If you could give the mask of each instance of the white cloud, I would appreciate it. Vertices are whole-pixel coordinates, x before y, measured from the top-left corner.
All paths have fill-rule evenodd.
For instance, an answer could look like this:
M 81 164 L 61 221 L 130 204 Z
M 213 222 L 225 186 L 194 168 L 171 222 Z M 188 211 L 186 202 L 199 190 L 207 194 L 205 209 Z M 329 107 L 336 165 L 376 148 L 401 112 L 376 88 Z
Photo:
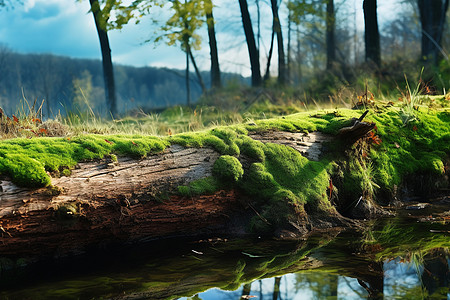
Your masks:
M 27 0 L 24 4 L 24 11 L 27 12 L 35 6 L 35 0 Z

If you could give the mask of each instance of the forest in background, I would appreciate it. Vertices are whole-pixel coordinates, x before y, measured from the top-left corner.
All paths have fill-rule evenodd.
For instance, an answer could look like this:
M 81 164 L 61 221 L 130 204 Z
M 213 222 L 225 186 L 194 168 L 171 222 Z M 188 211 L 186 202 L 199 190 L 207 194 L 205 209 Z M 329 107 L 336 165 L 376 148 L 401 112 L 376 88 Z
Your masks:
M 0 74 L 9 74 L 0 78 L 0 107 L 9 114 L 16 113 L 17 110 L 26 105 L 24 98 L 31 105 L 36 101 L 37 105 L 43 104 L 42 110 L 45 116 L 53 118 L 60 114 L 64 115 L 68 112 L 82 112 L 90 108 L 99 115 L 107 115 L 106 109 L 102 65 L 100 60 L 78 59 L 47 54 L 18 54 L 4 47 L 0 51 Z M 115 65 L 114 72 L 116 82 L 118 101 L 118 110 L 123 113 L 139 110 L 158 110 L 176 105 L 185 104 L 186 90 L 184 72 L 174 69 L 147 67 L 138 67 Z M 191 92 L 195 100 L 202 94 L 201 88 L 194 77 L 192 77 Z M 249 81 L 237 74 L 224 74 L 226 80 L 234 81 L 245 84 Z M 208 72 L 202 72 L 206 84 L 210 85 Z M 29 109 L 25 106 L 25 112 Z
M 184 103 L 191 104 L 204 94 L 203 104 L 218 98 L 210 96 L 228 86 L 236 93 L 241 93 L 237 87 L 249 85 L 257 89 L 274 88 L 278 92 L 289 91 L 290 101 L 327 101 L 336 97 L 345 101 L 369 90 L 377 96 L 395 94 L 405 87 L 405 80 L 417 81 L 421 76 L 428 93 L 445 93 L 450 86 L 450 65 L 447 50 L 450 46 L 448 0 L 406 0 L 391 21 L 378 26 L 377 0 L 364 0 L 361 8 L 364 12 L 364 27 L 357 23 L 354 13 L 345 0 L 250 1 L 238 0 L 243 25 L 234 33 L 245 40 L 252 72 L 251 78 L 245 79 L 239 75 L 221 74 L 219 63 L 220 59 L 233 60 L 232 56 L 223 58 L 218 50 L 213 12 L 226 9 L 226 5 L 217 8 L 211 0 L 162 1 L 134 0 L 127 4 L 112 0 L 90 0 L 102 50 L 102 61 L 70 59 L 48 55 L 25 55 L 14 53 L 3 47 L 0 56 L 0 106 L 7 111 L 13 111 L 24 97 L 30 102 L 45 100 L 42 112 L 48 116 L 66 111 L 86 110 L 90 106 L 98 115 L 123 114 L 138 108 L 160 108 Z M 113 70 L 107 32 L 127 26 L 138 26 L 139 19 L 149 17 L 160 25 L 160 35 L 152 42 L 161 42 L 180 47 L 186 56 L 186 71 L 149 68 L 136 68 L 117 65 Z M 201 45 L 201 36 L 207 31 L 211 57 L 211 72 L 198 71 L 195 56 Z M 271 37 L 263 36 L 261 28 L 269 26 L 267 20 L 271 20 Z M 166 20 L 157 13 L 161 6 L 172 15 Z M 15 1 L 0 1 L 4 6 Z M 195 72 L 188 68 L 194 66 Z

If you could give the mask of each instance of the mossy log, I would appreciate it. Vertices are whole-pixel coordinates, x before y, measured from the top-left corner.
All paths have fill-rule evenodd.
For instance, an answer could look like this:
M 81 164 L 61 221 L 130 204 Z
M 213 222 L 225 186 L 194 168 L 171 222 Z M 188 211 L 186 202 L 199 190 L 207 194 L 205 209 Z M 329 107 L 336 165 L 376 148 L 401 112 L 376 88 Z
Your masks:
M 213 234 L 221 234 L 226 235 L 244 233 L 242 225 L 249 220 L 244 220 L 255 213 L 245 201 L 245 196 L 234 190 L 220 190 L 212 194 L 183 197 L 175 192 L 177 188 L 199 179 L 211 176 L 214 162 L 219 158 L 220 154 L 211 148 L 187 148 L 173 144 L 162 153 L 142 159 L 119 158 L 117 162 L 102 160 L 79 163 L 69 177 L 52 178 L 51 186 L 37 189 L 19 187 L 6 177 L 1 179 L 0 220 L 1 240 L 0 255 L 29 256 L 44 255 L 59 256 L 86 250 L 90 246 L 108 243 L 135 242 L 168 237 Z M 308 157 L 316 160 L 320 156 L 323 142 L 332 140 L 333 136 L 315 132 L 309 134 L 281 132 L 267 132 L 262 134 L 251 134 L 252 138 L 265 142 L 279 143 L 293 147 Z M 240 157 L 244 166 L 249 164 L 245 155 Z
M 323 114 L 302 113 L 271 120 L 263 120 L 235 126 L 220 127 L 203 132 L 176 135 L 165 138 L 142 136 L 86 136 L 56 139 L 45 138 L 3 141 L 0 146 L 0 256 L 29 257 L 61 256 L 115 243 L 131 243 L 169 237 L 209 235 L 241 235 L 251 231 L 275 234 L 280 237 L 292 237 L 291 233 L 304 234 L 316 229 L 355 224 L 336 213 L 335 205 L 347 209 L 370 200 L 376 188 L 383 192 L 395 191 L 404 178 L 417 172 L 445 177 L 448 171 L 450 116 L 448 112 L 417 112 L 422 122 L 405 126 L 398 111 L 387 109 L 369 117 L 378 124 L 378 131 L 374 134 L 374 123 L 363 123 L 361 112 L 349 110 Z M 350 151 L 339 151 L 370 132 L 367 136 Z M 40 188 L 23 188 L 23 183 L 32 178 L 34 186 L 47 186 Z M 61 175 L 50 178 L 45 169 Z M 423 135 L 434 137 L 424 142 Z

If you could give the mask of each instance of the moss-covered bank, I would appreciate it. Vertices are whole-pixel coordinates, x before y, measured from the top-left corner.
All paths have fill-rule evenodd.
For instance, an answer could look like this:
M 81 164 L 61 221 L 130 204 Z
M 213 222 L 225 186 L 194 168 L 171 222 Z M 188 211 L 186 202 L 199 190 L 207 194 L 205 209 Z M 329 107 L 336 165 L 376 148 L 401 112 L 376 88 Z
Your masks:
M 81 161 L 109 158 L 114 159 L 116 155 L 140 158 L 163 152 L 170 145 L 177 144 L 187 147 L 211 147 L 222 155 L 214 164 L 212 176 L 191 182 L 172 191 L 185 196 L 205 194 L 219 190 L 236 188 L 251 196 L 257 206 L 257 214 L 250 223 L 256 231 L 269 231 L 283 226 L 309 211 L 332 211 L 331 201 L 338 204 L 343 208 L 353 205 L 355 200 L 363 198 L 369 199 L 378 196 L 396 196 L 398 188 L 408 178 L 417 174 L 425 174 L 437 178 L 444 178 L 450 156 L 450 111 L 447 107 L 434 110 L 424 106 L 407 112 L 404 107 L 395 107 L 389 104 L 372 108 L 364 120 L 376 122 L 375 129 L 354 145 L 341 145 L 338 139 L 330 139 L 326 153 L 319 161 L 311 161 L 292 148 L 284 145 L 269 143 L 265 144 L 250 137 L 249 133 L 269 131 L 280 131 L 299 132 L 305 135 L 315 130 L 335 136 L 341 128 L 352 125 L 355 119 L 362 115 L 363 110 L 342 109 L 299 113 L 283 117 L 215 128 L 207 131 L 187 133 L 166 137 L 157 137 L 138 135 L 91 135 L 57 138 L 41 138 L 4 140 L 0 142 L 0 174 L 9 176 L 17 185 L 29 187 L 43 187 L 51 184 L 51 176 L 70 176 L 70 171 Z M 438 181 L 432 183 L 448 184 L 448 180 Z

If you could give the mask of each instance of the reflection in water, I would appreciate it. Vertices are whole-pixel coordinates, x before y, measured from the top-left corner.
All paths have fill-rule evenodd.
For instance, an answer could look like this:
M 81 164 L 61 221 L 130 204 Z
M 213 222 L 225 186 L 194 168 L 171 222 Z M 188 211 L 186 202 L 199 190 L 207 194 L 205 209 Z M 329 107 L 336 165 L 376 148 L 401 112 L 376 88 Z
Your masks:
M 330 233 L 312 236 L 306 240 L 293 241 L 253 240 L 214 240 L 192 243 L 173 242 L 159 245 L 152 244 L 145 246 L 118 249 L 105 255 L 105 250 L 83 257 L 73 258 L 60 264 L 40 264 L 32 268 L 9 271 L 0 274 L 0 299 L 199 299 L 416 299 L 447 299 L 449 295 L 449 257 L 450 239 L 446 230 L 447 223 L 419 223 L 401 219 L 375 223 L 362 233 L 354 232 Z M 2 259 L 0 265 L 4 271 L 7 261 Z
M 438 274 L 426 269 L 428 264 L 426 258 L 423 265 L 416 266 L 414 262 L 405 262 L 398 258 L 381 264 L 385 275 L 379 278 L 379 283 L 372 282 L 377 288 L 369 288 L 367 283 L 359 279 L 322 272 L 313 272 L 309 271 L 260 280 L 245 284 L 236 291 L 226 291 L 214 289 L 198 294 L 197 299 L 207 300 L 218 299 L 265 299 L 269 300 L 284 299 L 344 299 L 348 300 L 355 299 L 429 299 L 431 294 L 433 299 L 446 299 L 450 298 L 449 287 L 449 259 L 440 255 L 437 261 L 433 255 L 433 263 L 440 264 L 434 266 Z M 433 291 L 423 280 L 424 273 L 427 277 L 433 287 Z M 436 253 L 443 253 L 444 249 L 436 249 Z M 445 274 L 440 278 L 435 276 Z

